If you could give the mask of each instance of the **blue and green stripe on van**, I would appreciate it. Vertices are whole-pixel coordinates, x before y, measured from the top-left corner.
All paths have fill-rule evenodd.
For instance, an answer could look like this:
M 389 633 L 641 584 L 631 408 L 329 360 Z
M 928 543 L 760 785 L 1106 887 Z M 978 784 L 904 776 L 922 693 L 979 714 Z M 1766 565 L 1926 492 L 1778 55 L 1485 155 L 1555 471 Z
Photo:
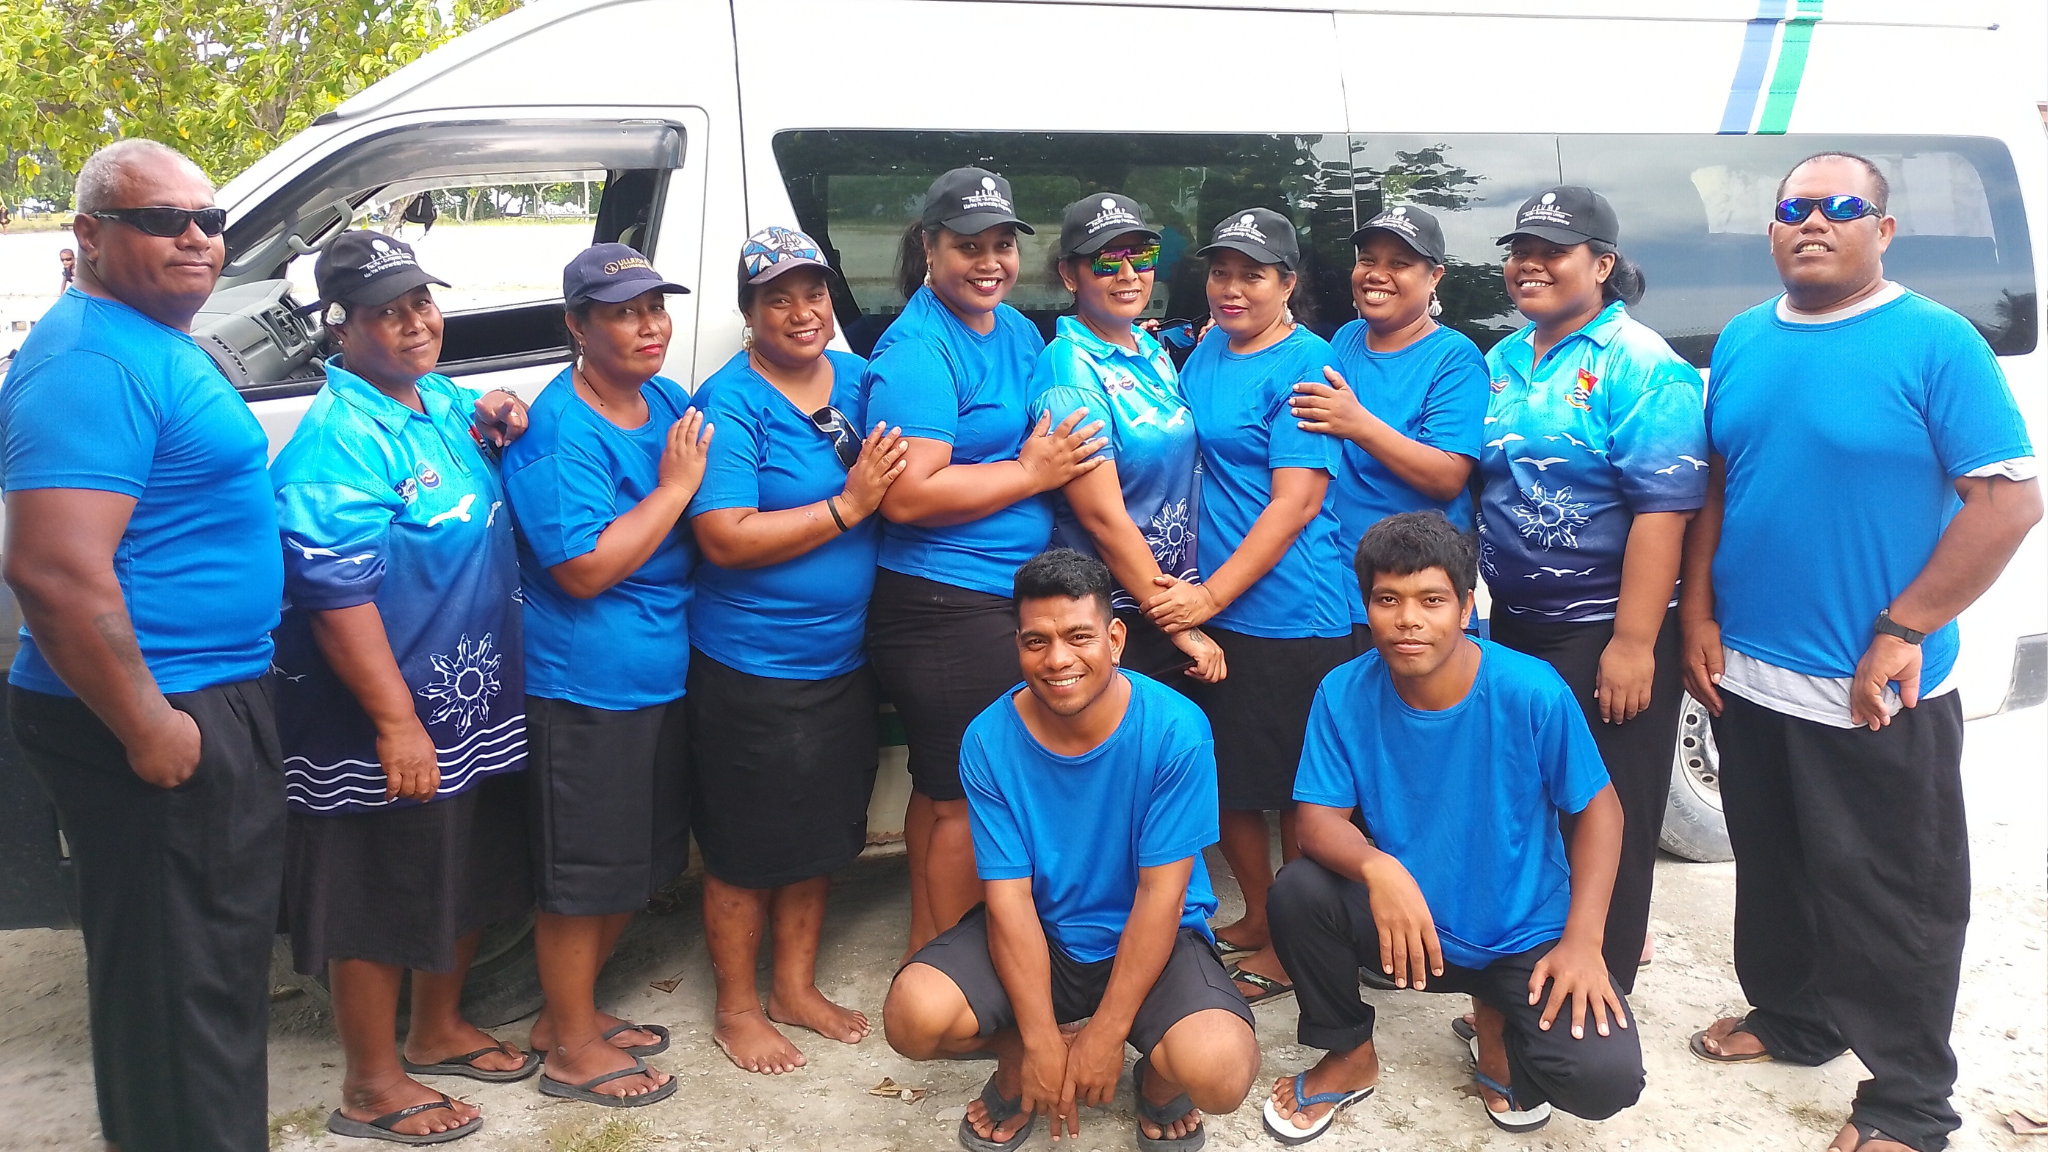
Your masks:
M 1747 25 L 1743 45 L 1718 133 L 1776 135 L 1786 132 L 1806 66 L 1815 25 L 1820 21 L 1823 0 L 1759 0 L 1758 13 Z

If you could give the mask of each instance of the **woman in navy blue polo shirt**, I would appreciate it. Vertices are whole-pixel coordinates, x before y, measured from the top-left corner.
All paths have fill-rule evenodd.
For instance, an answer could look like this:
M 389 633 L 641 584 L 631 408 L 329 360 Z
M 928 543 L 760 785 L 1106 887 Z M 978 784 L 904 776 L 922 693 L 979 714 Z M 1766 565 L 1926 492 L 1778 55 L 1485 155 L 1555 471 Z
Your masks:
M 1192 686 L 1191 694 L 1209 716 L 1216 737 L 1222 850 L 1244 896 L 1244 917 L 1217 931 L 1225 950 L 1255 952 L 1234 970 L 1248 1001 L 1267 999 L 1291 990 L 1270 942 L 1264 903 L 1274 872 L 1265 813 L 1280 811 L 1283 860 L 1299 855 L 1293 832 L 1293 784 L 1316 688 L 1325 674 L 1352 656 L 1330 483 L 1339 465 L 1339 442 L 1301 428 L 1288 409 L 1297 382 L 1321 380 L 1335 359 L 1329 344 L 1298 323 L 1289 304 L 1299 285 L 1300 246 L 1292 222 L 1275 211 L 1257 207 L 1223 217 L 1198 255 L 1207 257 L 1207 297 L 1215 324 L 1184 365 L 1182 380 L 1199 440 L 1203 475 L 1198 533 L 1200 582 L 1172 579 L 1143 605 L 1148 618 L 1170 633 L 1201 626 L 1225 651 L 1231 674 L 1220 683 Z
M 1015 570 L 1049 543 L 1053 516 L 1044 495 L 1094 466 L 1095 429 L 1068 419 L 1029 421 L 1027 381 L 1044 341 L 1031 321 L 1003 302 L 1018 277 L 1018 233 L 1033 231 L 1015 213 L 1009 182 L 977 167 L 943 173 L 929 189 L 920 217 L 906 231 L 898 278 L 909 302 L 876 344 L 866 375 L 868 419 L 900 428 L 908 444 L 906 467 L 882 501 L 883 537 L 868 624 L 868 650 L 883 691 L 906 726 L 914 791 L 904 820 L 912 890 L 912 924 L 907 957 L 981 901 L 959 763 L 960 740 L 969 722 L 1019 679 L 1011 601 Z
M 705 562 L 697 568 L 688 697 L 695 787 L 692 826 L 704 860 L 704 921 L 718 992 L 714 1041 L 743 1069 L 771 1074 L 792 1071 L 806 1060 L 770 1021 L 805 1027 L 845 1043 L 857 1043 L 871 1031 L 865 1015 L 829 1002 L 815 986 L 815 966 L 830 873 L 852 862 L 863 849 L 876 762 L 878 700 L 862 642 L 880 538 L 879 503 L 904 466 L 901 435 L 877 427 L 862 438 L 861 358 L 826 348 L 835 335 L 829 266 L 819 247 L 802 232 L 774 226 L 749 237 L 740 257 L 738 301 L 747 323 L 746 347 L 696 389 L 691 404 L 720 429 L 689 516 Z M 774 980 L 764 1015 L 755 980 L 758 944 L 773 914 Z
M 689 656 L 687 614 L 694 549 L 679 520 L 700 485 L 712 430 L 676 383 L 659 375 L 672 331 L 664 294 L 687 290 L 662 279 L 643 256 L 625 245 L 601 243 L 581 252 L 564 271 L 565 318 L 577 357 L 533 402 L 529 431 L 504 454 L 506 486 L 520 529 L 527 665 L 530 807 L 537 896 L 536 948 L 546 1005 L 533 1027 L 530 1047 L 545 1054 L 542 1093 L 615 1106 L 640 1106 L 674 1094 L 675 1082 L 640 1059 L 668 1047 L 666 1029 L 627 1023 L 595 1009 L 593 983 L 632 914 L 688 863 L 688 749 L 684 697 Z

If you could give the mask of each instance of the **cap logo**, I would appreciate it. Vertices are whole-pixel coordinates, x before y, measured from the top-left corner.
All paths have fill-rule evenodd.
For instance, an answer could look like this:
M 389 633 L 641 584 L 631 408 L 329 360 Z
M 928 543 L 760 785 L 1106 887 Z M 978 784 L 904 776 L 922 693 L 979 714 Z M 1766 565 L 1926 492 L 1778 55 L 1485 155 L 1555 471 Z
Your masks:
M 1245 213 L 1236 220 L 1217 230 L 1213 236 L 1217 240 L 1228 238 L 1246 238 L 1262 245 L 1268 244 L 1267 236 L 1257 227 L 1256 218 L 1252 213 Z
M 1397 206 L 1390 210 L 1391 215 L 1397 217 L 1404 217 L 1406 214 L 1405 206 Z
M 803 233 L 779 226 L 771 226 L 749 238 L 743 250 L 742 259 L 750 277 L 755 276 L 780 263 L 787 261 L 805 261 L 824 264 L 824 258 L 813 242 Z
M 390 245 L 382 239 L 372 239 L 369 246 L 374 250 L 380 253 L 390 251 Z
M 410 251 L 393 245 L 381 239 L 371 239 L 368 245 L 375 254 L 358 269 L 359 278 L 366 281 L 384 274 L 396 268 L 417 266 L 416 259 Z
M 1100 207 L 1106 210 L 1116 208 L 1116 202 L 1113 197 L 1104 197 L 1100 202 Z
M 1002 194 L 994 177 L 985 176 L 980 179 L 980 190 L 961 197 L 960 204 L 962 212 L 991 209 L 1007 213 L 1013 213 L 1011 200 Z
M 635 256 L 607 262 L 603 267 L 603 273 L 609 276 L 631 269 L 644 269 L 652 271 L 651 263 L 643 257 Z
M 1541 198 L 1541 203 L 1547 205 L 1554 204 L 1557 199 L 1555 193 L 1546 192 Z
M 1086 231 L 1091 237 L 1113 227 L 1143 229 L 1143 221 L 1131 211 L 1120 206 L 1114 197 L 1106 196 L 1100 200 L 1100 211 L 1087 222 Z
M 1523 209 L 1517 220 L 1517 227 L 1533 224 L 1550 224 L 1568 228 L 1573 226 L 1574 222 L 1572 213 L 1556 205 L 1557 195 L 1553 192 L 1546 192 L 1535 202 Z
M 981 186 L 986 190 L 994 190 L 996 186 L 993 178 L 984 176 L 981 180 Z

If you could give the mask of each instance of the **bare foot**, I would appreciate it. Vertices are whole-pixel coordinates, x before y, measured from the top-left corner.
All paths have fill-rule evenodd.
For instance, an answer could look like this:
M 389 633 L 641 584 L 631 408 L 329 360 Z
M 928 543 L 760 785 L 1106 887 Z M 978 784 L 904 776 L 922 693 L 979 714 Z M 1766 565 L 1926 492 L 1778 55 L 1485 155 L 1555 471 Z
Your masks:
M 526 1063 L 527 1056 L 511 1044 L 499 1040 L 463 1020 L 459 1029 L 447 1032 L 426 1033 L 416 1027 L 409 1031 L 403 1049 L 404 1059 L 416 1065 L 432 1065 L 497 1044 L 496 1050 L 474 1058 L 469 1063 L 479 1071 L 504 1072 L 516 1070 Z
M 546 1054 L 555 1046 L 555 1032 L 548 1012 L 544 1008 L 532 1027 L 529 1038 L 529 1048 Z M 639 1028 L 628 1028 L 611 1037 L 608 1043 L 621 1050 L 660 1043 L 661 1038 L 658 1034 Z M 626 1021 L 600 1010 L 594 1013 L 600 1035 Z
M 451 1106 L 446 1108 L 431 1108 L 397 1122 L 392 1131 L 406 1135 L 418 1135 L 447 1132 L 468 1123 L 481 1113 L 475 1106 L 448 1097 L 401 1074 L 380 1084 L 354 1084 L 344 1079 L 341 1113 L 345 1118 L 367 1123 L 386 1115 L 419 1105 L 447 1100 Z
M 779 1032 L 759 1008 L 732 1012 L 717 1010 L 713 1040 L 735 1065 L 746 1071 L 770 1075 L 791 1072 L 807 1063 L 805 1056 Z
M 1639 966 L 1649 965 L 1654 961 L 1656 950 L 1656 943 L 1654 934 L 1646 932 L 1643 947 L 1639 957 Z
M 1891 1139 L 1879 1138 L 1858 1145 L 1862 1135 L 1853 1121 L 1846 1124 L 1829 1145 L 1828 1152 L 1912 1152 L 1910 1146 Z
M 1193 1109 L 1180 1119 L 1162 1128 L 1145 1119 L 1141 1113 L 1139 1122 L 1142 1130 L 1148 1139 L 1178 1140 L 1193 1133 L 1201 1126 L 1203 1115 L 1199 1109 Z M 1145 1100 L 1156 1106 L 1164 1106 L 1182 1093 L 1182 1088 L 1165 1080 L 1149 1062 L 1144 1065 L 1147 1072 L 1146 1083 L 1137 1086 Z
M 1226 950 L 1241 949 L 1264 950 L 1270 948 L 1270 930 L 1265 920 L 1254 921 L 1248 916 L 1230 924 L 1213 928 L 1213 934 L 1220 942 L 1229 941 Z
M 547 1051 L 543 1075 L 565 1084 L 578 1085 L 609 1073 L 634 1067 L 636 1060 L 607 1041 L 593 1040 L 575 1049 L 557 1046 Z M 644 1072 L 612 1080 L 592 1087 L 592 1091 L 621 1098 L 643 1095 L 659 1088 L 671 1079 L 668 1074 L 648 1067 Z
M 778 1023 L 806 1028 L 826 1037 L 848 1044 L 857 1044 L 871 1033 L 872 1027 L 867 1017 L 861 1012 L 843 1007 L 826 998 L 816 987 L 808 985 L 794 991 L 788 998 L 779 992 L 771 992 L 766 1005 L 766 1017 Z
M 1292 984 L 1274 949 L 1269 945 L 1258 951 L 1240 958 L 1235 962 L 1238 971 L 1257 974 L 1284 985 Z M 1243 980 L 1237 980 L 1236 987 L 1247 1000 L 1266 994 L 1266 990 Z
M 1329 1052 L 1304 1076 L 1304 1086 L 1310 1096 L 1331 1092 L 1351 1093 L 1376 1085 L 1381 1073 L 1374 1043 L 1369 1041 L 1350 1052 Z M 1336 1106 L 1334 1102 L 1318 1104 L 1303 1108 L 1297 1107 L 1293 1076 L 1283 1076 L 1276 1083 L 1271 1095 L 1277 1113 L 1296 1127 L 1305 1131 Z
M 1761 1040 L 1751 1033 L 1733 1031 L 1742 1021 L 1742 1017 L 1728 1017 L 1716 1020 L 1706 1031 L 1706 1035 L 1702 1040 L 1702 1046 L 1715 1055 L 1732 1056 L 1763 1055 L 1767 1051 Z

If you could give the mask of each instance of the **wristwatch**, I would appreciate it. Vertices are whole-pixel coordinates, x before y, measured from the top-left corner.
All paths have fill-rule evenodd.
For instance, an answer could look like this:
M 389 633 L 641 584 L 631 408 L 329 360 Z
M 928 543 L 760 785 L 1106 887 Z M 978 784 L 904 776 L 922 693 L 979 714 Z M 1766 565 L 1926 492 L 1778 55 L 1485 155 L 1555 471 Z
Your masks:
M 1873 625 L 1875 632 L 1898 638 L 1910 644 L 1918 645 L 1922 643 L 1926 634 L 1901 625 L 1890 617 L 1888 608 L 1880 611 Z

